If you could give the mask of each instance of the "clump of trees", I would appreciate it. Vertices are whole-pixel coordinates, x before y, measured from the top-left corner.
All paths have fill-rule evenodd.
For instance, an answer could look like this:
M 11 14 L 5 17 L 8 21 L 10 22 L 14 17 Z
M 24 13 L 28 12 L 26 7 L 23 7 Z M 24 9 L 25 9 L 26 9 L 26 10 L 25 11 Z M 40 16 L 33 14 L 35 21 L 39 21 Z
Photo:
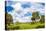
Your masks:
M 44 23 L 45 21 L 45 16 L 43 15 L 39 15 L 39 12 L 36 12 L 32 13 L 32 19 L 31 17 L 32 22 L 39 22 Z M 38 20 L 40 21 L 37 21 Z
M 11 25 L 9 24 L 13 23 L 13 19 L 11 15 L 7 13 L 5 13 L 5 29 L 9 29 L 7 27 L 7 25 Z
M 5 18 L 6 25 L 7 24 L 13 23 L 13 19 L 11 15 L 7 13 L 4 15 L 6 15 Z
M 35 19 L 40 19 L 39 12 L 34 12 L 33 11 L 31 20 L 34 22 L 37 20 Z

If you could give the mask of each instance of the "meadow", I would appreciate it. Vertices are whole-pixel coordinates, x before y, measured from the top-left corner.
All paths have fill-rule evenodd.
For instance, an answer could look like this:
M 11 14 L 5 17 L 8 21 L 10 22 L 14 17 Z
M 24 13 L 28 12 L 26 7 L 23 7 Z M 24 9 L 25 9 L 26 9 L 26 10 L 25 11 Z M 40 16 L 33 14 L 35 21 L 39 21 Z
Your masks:
M 29 23 L 30 22 L 26 23 L 22 23 L 16 22 L 18 23 L 12 24 L 7 25 L 8 30 L 18 30 L 29 29 L 35 29 L 44 28 L 45 26 L 45 24 L 40 22 L 33 23 L 35 22 Z

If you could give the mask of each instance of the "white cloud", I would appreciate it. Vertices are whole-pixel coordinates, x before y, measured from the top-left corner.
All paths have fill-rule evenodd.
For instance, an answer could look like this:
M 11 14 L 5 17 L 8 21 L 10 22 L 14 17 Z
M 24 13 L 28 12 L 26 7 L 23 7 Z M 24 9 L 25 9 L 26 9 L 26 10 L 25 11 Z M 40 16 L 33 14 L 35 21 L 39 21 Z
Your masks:
M 13 22 L 19 21 L 17 22 L 31 22 L 30 17 L 26 17 L 20 18 L 16 17 L 16 21 Z
M 11 6 L 14 7 L 15 11 L 17 11 L 23 8 L 21 8 L 21 3 L 17 3 L 14 5 Z
M 35 9 L 34 5 L 30 8 L 23 9 L 21 6 L 21 3 L 16 3 L 15 5 L 11 5 L 13 8 L 14 6 L 14 8 L 13 12 L 9 12 L 9 14 L 11 14 L 13 16 L 14 22 L 18 20 L 20 21 L 18 22 L 23 22 L 30 21 L 29 17 L 24 17 L 24 13 L 25 14 L 28 12 L 33 12 L 40 11 L 41 13 L 45 13 L 41 10 L 45 10 L 43 9 L 39 9 L 37 8 Z M 20 14 L 16 13 L 20 11 L 21 13 Z

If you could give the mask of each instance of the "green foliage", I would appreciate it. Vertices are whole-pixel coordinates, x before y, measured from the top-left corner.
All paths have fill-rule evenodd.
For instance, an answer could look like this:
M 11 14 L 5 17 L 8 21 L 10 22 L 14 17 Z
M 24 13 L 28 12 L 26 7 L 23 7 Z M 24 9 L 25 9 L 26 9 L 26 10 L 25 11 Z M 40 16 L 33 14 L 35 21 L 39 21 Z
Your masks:
M 17 26 L 13 29 L 20 29 L 20 26 Z
M 40 25 L 35 28 L 45 28 L 45 25 Z
M 39 20 L 39 14 L 40 13 L 36 12 L 32 14 L 32 20 L 33 22 L 28 22 L 24 23 L 20 22 L 17 21 L 14 25 L 13 20 L 13 19 L 11 15 L 6 13 L 6 22 L 5 20 L 6 24 L 5 27 L 6 25 L 6 30 L 13 30 L 24 29 L 31 29 L 40 28 L 44 28 L 45 26 L 44 21 L 45 23 L 45 16 L 43 15 L 41 15 L 41 19 L 40 22 L 34 22 L 36 18 L 37 19 L 38 18 Z
M 34 19 L 40 19 L 39 12 L 34 12 L 33 11 L 31 20 L 34 21 L 36 20 Z
M 13 23 L 13 19 L 11 15 L 7 13 L 5 13 L 5 27 L 6 31 L 8 28 L 7 27 L 7 23 L 9 25 Z
M 35 22 L 31 22 L 31 24 L 35 24 Z
M 45 16 L 43 15 L 41 15 L 40 23 L 41 21 L 41 23 L 45 23 Z
M 13 22 L 13 19 L 11 15 L 10 14 L 6 14 L 6 19 L 5 17 L 6 20 L 4 21 L 8 24 Z
M 14 30 L 25 29 L 33 29 L 40 28 L 44 28 L 45 26 L 45 24 L 43 22 L 42 25 L 39 21 L 38 23 L 33 23 L 31 24 L 27 23 L 15 24 L 11 24 L 7 26 L 8 28 L 8 30 Z
M 15 25 L 14 27 L 14 25 L 10 25 L 8 28 L 8 30 L 13 30 L 17 29 L 15 30 L 20 29 L 20 26 Z
M 33 14 L 32 12 L 32 17 L 35 18 L 39 17 L 39 12 L 34 12 Z

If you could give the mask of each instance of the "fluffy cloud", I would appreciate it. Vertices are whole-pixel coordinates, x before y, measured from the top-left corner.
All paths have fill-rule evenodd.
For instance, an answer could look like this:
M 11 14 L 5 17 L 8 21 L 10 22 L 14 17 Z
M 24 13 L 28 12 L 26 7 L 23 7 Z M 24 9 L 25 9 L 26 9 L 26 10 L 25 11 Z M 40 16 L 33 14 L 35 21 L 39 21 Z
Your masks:
M 24 4 L 23 2 L 20 3 L 20 2 L 16 3 L 14 5 L 11 5 L 12 7 L 14 7 L 14 10 L 12 12 L 7 12 L 13 16 L 13 21 L 16 22 L 17 20 L 19 20 L 19 22 L 29 22 L 30 21 L 30 18 L 32 15 L 33 12 L 40 11 L 41 14 L 43 14 L 44 13 L 44 6 L 42 6 L 40 3 L 39 4 L 36 4 L 36 3 L 32 3 L 32 5 L 31 4 L 27 4 L 27 3 Z M 24 6 L 22 7 L 22 5 Z M 26 7 L 25 7 L 26 4 Z M 30 3 L 31 3 L 31 2 Z M 24 8 L 23 7 L 24 7 Z M 29 13 L 28 13 L 29 12 Z

